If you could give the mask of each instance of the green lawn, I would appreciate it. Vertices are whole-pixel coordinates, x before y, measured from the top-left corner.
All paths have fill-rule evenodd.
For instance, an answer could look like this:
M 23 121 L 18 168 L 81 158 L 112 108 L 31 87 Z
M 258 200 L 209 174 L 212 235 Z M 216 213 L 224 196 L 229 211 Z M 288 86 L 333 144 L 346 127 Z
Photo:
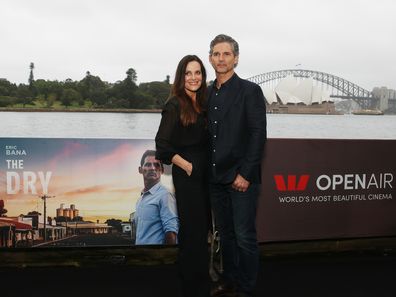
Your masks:
M 33 101 L 34 104 L 27 104 L 23 107 L 23 104 L 20 103 L 9 106 L 11 108 L 39 108 L 64 109 L 75 109 L 88 108 L 92 108 L 92 104 L 91 102 L 86 100 L 84 103 L 84 105 L 80 106 L 77 102 L 73 102 L 70 106 L 66 107 L 67 106 L 62 105 L 61 101 L 54 101 L 54 102 L 51 107 L 48 107 L 45 101 L 41 99 L 38 99 Z

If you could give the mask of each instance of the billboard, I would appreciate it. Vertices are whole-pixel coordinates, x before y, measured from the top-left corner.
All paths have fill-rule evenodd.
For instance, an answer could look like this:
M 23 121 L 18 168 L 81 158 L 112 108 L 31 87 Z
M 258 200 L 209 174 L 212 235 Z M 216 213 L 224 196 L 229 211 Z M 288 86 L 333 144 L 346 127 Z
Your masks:
M 152 139 L 91 139 L 35 138 L 0 138 L 0 247 L 103 246 L 132 246 L 135 241 L 135 227 L 134 213 L 144 185 L 143 175 L 139 169 L 142 155 L 147 150 L 156 147 Z M 262 183 L 257 220 L 258 238 L 260 242 L 362 237 L 396 235 L 396 189 L 396 140 L 342 140 L 300 139 L 268 139 L 262 164 Z M 161 184 L 170 192 L 174 192 L 169 167 L 161 176 Z
M 3 205 L 0 220 L 0 228 L 3 230 L 0 245 L 9 247 L 115 245 L 130 245 L 134 244 L 133 232 L 133 215 L 144 184 L 142 175 L 139 171 L 140 161 L 144 152 L 155 147 L 154 140 L 134 139 L 77 139 L 1 138 L 0 143 L 0 199 Z M 173 186 L 168 169 L 161 177 L 161 183 L 171 191 Z
M 386 236 L 392 236 L 396 235 L 396 149 L 396 140 L 332 140 L 310 139 L 270 139 L 267 143 L 262 165 L 263 174 L 262 187 L 258 217 L 259 241 L 277 241 Z

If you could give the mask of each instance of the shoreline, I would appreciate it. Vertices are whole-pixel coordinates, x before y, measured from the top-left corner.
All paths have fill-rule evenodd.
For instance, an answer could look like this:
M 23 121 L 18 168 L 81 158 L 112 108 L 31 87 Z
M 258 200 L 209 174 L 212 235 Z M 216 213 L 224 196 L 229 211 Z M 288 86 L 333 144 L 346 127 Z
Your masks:
M 86 112 L 91 113 L 89 112 L 114 113 L 161 113 L 162 109 L 125 109 L 117 108 L 119 109 L 101 108 L 74 108 L 70 109 L 50 108 L 16 108 L 0 107 L 0 112 Z M 275 112 L 268 108 L 267 114 L 295 114 L 316 115 L 314 114 L 323 115 L 342 115 L 347 114 L 338 111 L 330 112 L 326 113 L 326 112 L 306 110 L 306 111 L 301 110 L 297 111 L 291 111 Z M 396 113 L 382 113 L 385 115 L 396 115 Z M 355 113 L 355 115 L 361 115 L 359 114 Z
M 160 113 L 162 109 L 114 109 L 102 108 L 104 109 L 98 108 L 80 108 L 66 109 L 44 108 L 12 108 L 2 107 L 1 109 L 0 107 L 0 112 L 92 112 L 115 113 Z

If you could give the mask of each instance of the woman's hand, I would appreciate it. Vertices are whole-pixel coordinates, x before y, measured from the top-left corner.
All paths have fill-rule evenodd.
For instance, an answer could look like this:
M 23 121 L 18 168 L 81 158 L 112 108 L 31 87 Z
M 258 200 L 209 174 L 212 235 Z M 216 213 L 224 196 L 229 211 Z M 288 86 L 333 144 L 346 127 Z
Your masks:
M 193 168 L 193 167 L 192 163 L 188 162 L 187 163 L 189 164 L 186 164 L 186 168 L 184 169 L 187 175 L 190 176 L 191 176 Z
M 181 155 L 175 154 L 172 158 L 171 160 L 173 164 L 179 167 L 185 171 L 188 176 L 191 176 L 193 168 L 193 164 L 180 156 Z

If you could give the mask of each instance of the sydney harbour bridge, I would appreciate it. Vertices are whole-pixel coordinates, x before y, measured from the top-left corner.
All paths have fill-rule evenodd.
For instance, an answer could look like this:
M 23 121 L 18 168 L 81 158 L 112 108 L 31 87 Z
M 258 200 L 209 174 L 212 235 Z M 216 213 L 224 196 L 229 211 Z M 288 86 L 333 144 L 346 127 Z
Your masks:
M 384 109 L 383 107 L 394 109 L 396 106 L 396 92 L 381 92 L 379 89 L 378 92 L 369 91 L 361 87 L 360 86 L 345 79 L 334 75 L 318 71 L 298 69 L 288 69 L 284 70 L 281 70 L 264 73 L 249 78 L 247 79 L 258 84 L 261 86 L 269 86 L 289 76 L 293 76 L 300 79 L 304 79 L 311 78 L 323 86 L 330 89 L 330 97 L 334 97 L 344 99 L 350 99 L 359 104 L 362 109 Z

